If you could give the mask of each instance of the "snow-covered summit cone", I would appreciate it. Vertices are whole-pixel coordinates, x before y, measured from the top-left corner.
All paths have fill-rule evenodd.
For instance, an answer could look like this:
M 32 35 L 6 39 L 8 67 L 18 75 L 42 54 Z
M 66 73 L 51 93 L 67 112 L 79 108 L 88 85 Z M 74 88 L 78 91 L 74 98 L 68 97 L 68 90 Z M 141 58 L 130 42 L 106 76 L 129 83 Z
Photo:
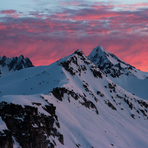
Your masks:
M 14 71 L 20 70 L 25 68 L 32 67 L 34 66 L 30 60 L 30 59 L 26 57 L 25 59 L 23 55 L 18 56 L 20 57 L 7 58 L 6 56 L 0 57 L 0 74 L 3 75 L 4 75 L 10 72 L 11 70 L 11 72 Z
M 118 77 L 123 74 L 128 75 L 133 75 L 133 72 L 132 71 L 136 72 L 136 71 L 135 67 L 134 67 L 127 63 L 119 59 L 118 57 L 111 53 L 107 51 L 101 46 L 99 44 L 99 46 L 93 49 L 93 50 L 88 57 L 94 64 L 98 67 L 106 74 L 108 74 L 113 77 Z

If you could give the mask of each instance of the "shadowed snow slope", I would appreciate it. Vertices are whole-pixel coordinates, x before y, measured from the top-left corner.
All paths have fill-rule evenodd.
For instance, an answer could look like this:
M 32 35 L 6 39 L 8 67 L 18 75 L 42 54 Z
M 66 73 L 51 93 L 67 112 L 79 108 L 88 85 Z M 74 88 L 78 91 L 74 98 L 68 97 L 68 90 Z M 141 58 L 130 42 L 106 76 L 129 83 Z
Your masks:
M 84 55 L 82 51 L 78 50 L 75 53 L 48 66 L 36 67 L 21 70 L 0 78 L 0 89 L 1 93 L 0 102 L 0 114 L 1 118 L 0 125 L 0 138 L 3 139 L 0 144 L 12 147 L 34 147 L 38 148 L 41 147 L 74 148 L 108 148 L 113 147 L 128 148 L 132 147 L 137 148 L 143 148 L 148 147 L 148 143 L 147 139 L 148 131 L 147 127 L 148 123 L 148 101 L 134 95 L 119 86 L 113 82 L 97 67 Z

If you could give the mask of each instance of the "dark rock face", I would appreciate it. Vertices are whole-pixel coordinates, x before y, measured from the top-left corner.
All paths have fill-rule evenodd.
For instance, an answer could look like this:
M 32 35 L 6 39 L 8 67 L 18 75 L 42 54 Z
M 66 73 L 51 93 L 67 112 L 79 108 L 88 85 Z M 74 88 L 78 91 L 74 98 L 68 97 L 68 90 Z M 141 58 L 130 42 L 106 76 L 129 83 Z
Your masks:
M 93 73 L 94 77 L 99 78 L 97 77 L 102 78 L 103 78 L 102 75 L 102 73 L 94 67 L 90 67 L 92 68 L 90 69 Z
M 0 66 L 1 64 L 3 68 L 6 64 L 5 62 L 7 58 L 5 57 L 7 56 L 3 56 L 1 60 L 0 61 Z
M 72 76 L 75 75 L 75 72 L 73 72 L 73 68 L 71 67 L 69 67 L 69 65 L 70 61 L 65 62 L 65 61 L 60 64 L 63 66 L 69 73 L 70 71 L 70 73 Z
M 10 130 L 3 130 L 3 132 L 0 131 L 0 148 L 13 148 L 13 143 L 12 134 Z
M 61 87 L 57 87 L 53 89 L 52 93 L 55 97 L 56 98 L 61 101 L 63 101 L 64 97 L 64 93 L 65 94 L 69 95 L 76 100 L 78 100 L 79 97 L 78 94 L 77 94 L 73 91 L 67 89 L 63 87 L 59 88 Z
M 113 104 L 108 100 L 109 101 L 105 101 L 105 104 L 109 105 L 107 106 L 109 107 L 113 109 L 113 110 L 117 110 Z
M 66 96 L 67 94 L 68 98 L 72 98 L 76 100 L 78 100 L 82 99 L 84 101 L 79 101 L 79 103 L 87 108 L 94 110 L 95 110 L 96 114 L 99 114 L 99 112 L 97 108 L 93 102 L 89 100 L 87 100 L 85 94 L 84 95 L 84 96 L 80 94 L 76 93 L 72 90 L 69 90 L 63 87 L 63 88 L 58 87 L 53 89 L 52 93 L 54 96 L 56 98 L 61 101 L 63 101 L 64 97 L 64 95 Z M 92 94 L 89 94 L 93 96 L 95 101 L 97 101 L 97 99 L 93 94 L 87 87 L 86 85 L 83 85 L 86 90 L 87 91 Z M 70 101 L 72 100 L 68 99 L 69 102 L 72 102 Z
M 85 107 L 90 109 L 91 108 L 95 110 L 96 114 L 99 114 L 99 112 L 97 108 L 93 102 L 89 100 L 87 100 L 84 96 L 83 99 L 84 102 L 80 102 L 81 104 L 85 106 Z
M 5 56 L 2 57 L 0 61 L 0 65 L 2 65 L 2 67 L 8 66 L 9 71 L 13 69 L 14 71 L 23 69 L 24 68 L 33 67 L 34 66 L 30 60 L 29 58 L 24 58 L 24 56 L 22 55 L 18 57 L 16 57 L 10 58 L 10 59 Z
M 86 71 L 87 70 L 85 66 L 86 65 L 83 65 L 79 63 L 78 62 L 78 61 L 82 61 L 85 62 L 86 58 L 85 58 L 83 53 L 81 52 L 83 51 L 76 51 L 74 56 L 70 57 L 67 61 L 61 62 L 60 65 L 61 65 L 66 69 L 64 70 L 68 71 L 73 77 L 77 72 L 80 76 L 82 71 Z M 72 65 L 75 65 L 76 66 L 75 70 Z
M 102 78 L 103 78 L 102 76 L 102 72 L 93 64 L 92 63 L 84 54 L 81 50 L 78 50 L 74 52 L 75 54 L 66 61 L 60 63 L 60 65 L 64 67 L 66 71 L 67 71 L 73 76 L 75 76 L 77 73 L 80 77 L 82 74 L 83 73 L 87 74 L 86 73 L 86 71 L 88 70 L 87 67 L 88 64 L 91 68 L 90 69 L 94 76 L 94 77 L 99 78 L 97 77 Z M 75 67 L 77 68 L 74 68 Z
M 45 106 L 43 109 L 48 112 L 52 116 L 48 116 L 42 113 L 38 113 L 38 108 L 31 106 L 27 106 L 27 105 L 23 107 L 20 105 L 12 104 L 8 104 L 5 102 L 1 102 L 0 105 L 0 116 L 7 126 L 8 130 L 4 130 L 3 132 L 0 132 L 0 148 L 4 148 L 8 147 L 9 148 L 13 148 L 13 144 L 14 142 L 12 137 L 16 138 L 15 139 L 19 144 L 22 148 L 52 148 L 57 144 L 53 141 L 48 140 L 49 136 L 57 137 L 61 143 L 61 144 L 65 144 L 64 143 L 63 135 L 59 133 L 55 127 L 53 127 L 54 123 L 55 122 L 59 129 L 60 125 L 57 117 L 55 114 L 56 107 L 51 104 Z

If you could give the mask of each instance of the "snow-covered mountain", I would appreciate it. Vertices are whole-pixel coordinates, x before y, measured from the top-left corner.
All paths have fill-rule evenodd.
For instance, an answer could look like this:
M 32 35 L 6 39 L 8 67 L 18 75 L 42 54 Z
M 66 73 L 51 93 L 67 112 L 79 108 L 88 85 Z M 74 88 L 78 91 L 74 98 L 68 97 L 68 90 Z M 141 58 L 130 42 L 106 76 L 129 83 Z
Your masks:
M 99 46 L 93 49 L 93 50 L 88 57 L 101 71 L 115 83 L 117 84 L 126 90 L 138 96 L 148 100 L 148 87 L 147 89 L 148 83 L 148 74 L 147 72 L 143 72 L 139 70 L 127 63 L 123 61 L 113 54 L 107 51 L 101 46 L 99 44 Z
M 33 65 L 29 58 L 24 58 L 24 56 L 22 55 L 18 56 L 20 57 L 7 58 L 6 56 L 0 57 L 0 76 L 7 75 L 5 74 L 11 73 L 15 71 L 30 67 L 33 67 Z
M 140 72 L 140 70 L 138 70 L 134 67 L 127 63 L 123 61 L 113 54 L 107 51 L 101 46 L 99 45 L 98 47 L 94 48 L 92 52 L 90 53 L 88 57 L 96 66 L 100 68 L 100 70 L 104 72 L 105 74 L 110 76 L 114 78 L 120 77 L 120 76 L 124 74 L 124 75 L 131 76 L 135 76 L 139 78 L 146 78 L 148 75 L 146 72 L 145 74 L 141 72 L 141 74 L 139 74 Z
M 108 148 L 113 147 L 128 148 L 132 147 L 137 148 L 143 148 L 148 147 L 148 143 L 147 139 L 148 131 L 147 127 L 148 123 L 148 101 L 145 100 L 127 91 L 116 84 L 111 80 L 93 63 L 84 55 L 82 51 L 78 50 L 76 52 L 48 66 L 33 67 L 28 69 L 24 69 L 2 77 L 0 79 L 0 125 L 0 147 L 18 147 L 39 148 L 43 147 L 58 148 Z

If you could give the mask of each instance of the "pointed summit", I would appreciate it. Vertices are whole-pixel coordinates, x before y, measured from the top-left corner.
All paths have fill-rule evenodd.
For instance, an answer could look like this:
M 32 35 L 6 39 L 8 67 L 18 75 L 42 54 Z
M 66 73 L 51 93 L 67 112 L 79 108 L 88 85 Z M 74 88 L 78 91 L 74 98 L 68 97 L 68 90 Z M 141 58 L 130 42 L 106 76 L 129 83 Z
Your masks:
M 100 45 L 95 48 L 93 50 L 88 57 L 94 64 L 98 66 L 99 65 L 103 66 L 105 61 L 105 63 L 110 63 L 110 62 L 107 57 L 109 56 L 109 52 L 108 52 Z
M 24 57 L 25 56 L 21 55 L 17 58 L 20 59 L 24 59 Z
M 82 50 L 77 49 L 74 53 L 81 56 L 85 54 L 83 53 Z
M 104 56 L 109 53 L 100 45 L 95 48 L 93 50 L 88 57 L 90 59 L 95 58 L 93 57 L 97 57 L 101 55 L 102 56 Z
M 106 52 L 106 50 L 100 45 L 98 46 L 97 47 L 92 50 L 98 52 L 101 51 Z
M 88 57 L 91 61 L 105 73 L 108 74 L 113 77 L 119 77 L 122 73 L 123 75 L 123 73 L 127 75 L 131 74 L 130 70 L 136 69 L 134 67 L 127 63 L 126 63 L 118 58 L 118 57 L 111 53 L 107 51 L 101 46 L 100 45 L 93 49 L 93 50 Z

